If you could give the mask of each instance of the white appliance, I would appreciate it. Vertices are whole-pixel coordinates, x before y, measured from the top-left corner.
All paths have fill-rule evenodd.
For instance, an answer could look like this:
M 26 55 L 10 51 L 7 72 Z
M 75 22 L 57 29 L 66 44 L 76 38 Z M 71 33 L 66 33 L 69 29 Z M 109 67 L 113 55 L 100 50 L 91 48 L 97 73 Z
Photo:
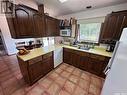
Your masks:
M 120 41 L 118 41 L 114 51 L 113 54 L 113 55 L 105 71 L 106 75 L 107 74 L 105 82 L 102 90 L 101 95 L 127 95 L 127 28 L 124 28 L 121 36 Z
M 67 37 L 71 36 L 71 30 L 69 29 L 61 29 L 60 32 L 60 36 L 64 36 Z
M 58 48 L 60 49 L 56 49 L 54 52 L 54 68 L 61 64 L 63 61 L 63 48 Z

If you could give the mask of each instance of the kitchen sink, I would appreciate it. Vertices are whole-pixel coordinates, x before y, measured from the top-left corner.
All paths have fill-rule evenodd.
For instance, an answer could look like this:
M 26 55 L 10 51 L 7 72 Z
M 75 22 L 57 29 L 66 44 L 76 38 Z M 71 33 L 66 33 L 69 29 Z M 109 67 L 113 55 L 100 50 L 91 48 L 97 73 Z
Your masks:
M 78 47 L 78 49 L 86 50 L 90 50 L 90 47 Z

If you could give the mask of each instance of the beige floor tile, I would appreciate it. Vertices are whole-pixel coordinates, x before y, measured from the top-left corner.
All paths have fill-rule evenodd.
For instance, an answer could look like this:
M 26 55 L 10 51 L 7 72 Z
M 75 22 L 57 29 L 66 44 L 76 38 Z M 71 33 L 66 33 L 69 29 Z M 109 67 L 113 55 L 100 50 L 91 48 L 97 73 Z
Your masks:
M 58 84 L 54 83 L 49 87 L 48 92 L 49 93 L 52 95 L 58 95 L 58 94 L 61 89 L 61 88 Z
M 69 95 L 71 94 L 66 91 L 62 89 L 59 93 L 58 95 Z
M 44 90 L 41 86 L 38 85 L 36 86 L 30 90 L 27 94 L 28 95 L 43 95 L 41 94 L 45 91 Z
M 78 86 L 77 86 L 74 92 L 74 95 L 88 95 L 88 91 L 86 91 Z
M 82 71 L 76 68 L 72 73 L 73 74 L 77 76 L 81 76 Z
M 59 68 L 63 70 L 65 70 L 67 67 L 67 65 L 63 64 L 62 65 L 61 64 Z
M 74 75 L 71 75 L 69 78 L 70 82 L 71 80 L 72 82 L 77 84 L 79 80 L 79 77 Z
M 78 85 L 85 90 L 88 91 L 88 90 L 90 86 L 90 81 L 84 80 L 85 79 L 80 79 L 79 84 Z
M 67 92 L 72 93 L 73 93 L 76 86 L 75 84 L 69 81 L 66 81 L 65 86 L 64 84 L 64 88 Z
M 19 89 L 15 91 L 12 95 L 24 95 L 25 94 L 25 90 L 23 89 Z M 0 93 L 0 95 L 1 95 L 1 94 Z
M 66 71 L 63 71 L 61 74 L 62 77 L 68 78 L 70 75 L 70 73 Z
M 50 73 L 48 77 L 54 80 L 56 80 L 57 76 L 58 78 L 59 76 L 57 73 L 53 72 L 51 74 Z
M 63 70 L 59 68 L 58 68 L 54 70 L 56 71 L 55 72 L 59 74 L 61 74 Z
M 94 84 L 94 85 L 99 87 L 102 88 L 102 80 L 99 78 L 97 77 L 93 77 L 92 75 L 91 79 L 91 83 Z
M 55 81 L 57 83 L 62 87 L 63 87 L 67 79 L 62 77 L 58 77 Z
M 91 75 L 86 73 L 82 73 L 81 76 L 81 78 L 85 80 L 90 81 Z
M 67 71 L 71 73 L 73 72 L 74 68 L 70 66 L 66 68 L 66 72 Z
M 42 95 L 51 95 L 46 91 L 44 91 Z
M 93 84 L 91 84 L 89 89 L 89 93 L 95 95 L 100 95 L 101 89 Z
M 40 85 L 47 89 L 48 89 L 51 84 L 53 83 L 53 80 L 48 78 L 46 78 L 38 82 L 39 84 Z

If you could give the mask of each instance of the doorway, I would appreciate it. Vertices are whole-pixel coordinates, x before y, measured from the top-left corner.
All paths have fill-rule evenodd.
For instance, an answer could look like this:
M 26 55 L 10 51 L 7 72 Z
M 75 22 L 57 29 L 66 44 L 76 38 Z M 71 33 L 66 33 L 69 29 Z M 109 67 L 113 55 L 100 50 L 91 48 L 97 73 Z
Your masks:
M 4 41 L 1 30 L 0 28 L 0 56 L 4 56 L 8 54 L 7 53 L 5 47 Z

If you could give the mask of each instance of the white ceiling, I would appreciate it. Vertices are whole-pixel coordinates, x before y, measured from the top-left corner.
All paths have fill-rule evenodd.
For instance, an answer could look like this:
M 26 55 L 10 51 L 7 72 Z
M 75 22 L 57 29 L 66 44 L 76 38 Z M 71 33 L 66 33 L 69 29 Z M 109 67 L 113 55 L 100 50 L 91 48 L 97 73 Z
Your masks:
M 92 6 L 92 9 L 88 9 L 91 10 L 97 8 L 101 8 L 103 7 L 115 5 L 127 2 L 127 0 L 68 0 L 67 2 L 61 3 L 60 4 L 59 0 L 37 0 L 35 1 L 39 4 L 42 4 L 43 3 L 45 7 L 53 11 L 53 13 L 54 11 L 56 16 L 57 16 L 69 14 L 77 12 L 89 10 L 85 8 L 88 6 Z

